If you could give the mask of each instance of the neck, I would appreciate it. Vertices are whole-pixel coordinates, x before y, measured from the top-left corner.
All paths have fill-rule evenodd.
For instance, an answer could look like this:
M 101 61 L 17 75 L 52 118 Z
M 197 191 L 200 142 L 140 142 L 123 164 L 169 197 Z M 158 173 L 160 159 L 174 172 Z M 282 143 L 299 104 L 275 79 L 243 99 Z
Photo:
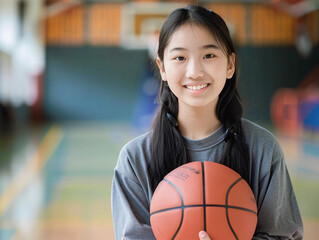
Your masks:
M 207 137 L 217 130 L 221 126 L 221 122 L 218 119 L 214 109 L 216 109 L 211 106 L 203 108 L 185 108 L 179 109 L 178 118 L 179 130 L 182 136 L 193 140 L 197 140 L 202 139 Z

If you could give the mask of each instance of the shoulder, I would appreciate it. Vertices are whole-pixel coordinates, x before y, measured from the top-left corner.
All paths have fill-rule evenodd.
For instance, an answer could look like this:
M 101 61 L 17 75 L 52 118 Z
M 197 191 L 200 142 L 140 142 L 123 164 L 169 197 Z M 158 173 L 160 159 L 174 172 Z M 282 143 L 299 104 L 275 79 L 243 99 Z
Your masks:
M 123 146 L 119 154 L 119 156 L 117 164 L 115 168 L 115 170 L 125 174 L 129 174 L 131 172 L 135 172 L 135 174 L 137 170 L 143 170 L 147 168 L 147 161 L 149 160 L 150 154 L 150 150 L 151 132 L 147 132 L 131 140 Z
M 134 138 L 128 142 L 122 147 L 121 152 L 126 154 L 133 155 L 137 154 L 141 151 L 145 150 L 145 151 L 149 149 L 151 138 L 151 132 L 149 131 L 139 136 Z
M 276 137 L 270 131 L 263 127 L 253 122 L 246 119 L 242 119 L 242 124 L 244 131 L 244 132 L 246 139 L 251 139 L 255 140 L 261 138 L 263 139 L 265 143 L 276 141 Z
M 266 136 L 267 137 L 274 138 L 274 136 L 270 131 L 263 127 L 251 121 L 246 119 L 242 119 L 242 125 L 245 131 L 246 132 L 255 134 L 260 135 Z
M 253 142 L 260 145 L 264 145 L 265 147 L 270 148 L 277 146 L 278 144 L 277 138 L 275 137 L 273 133 L 261 126 L 246 119 L 242 119 L 242 124 L 246 141 L 247 143 L 251 143 Z
M 281 148 L 276 137 L 268 130 L 261 126 L 246 119 L 242 119 L 242 123 L 246 142 L 254 159 L 255 160 L 259 159 L 264 161 L 267 160 L 268 164 L 272 165 L 275 162 L 283 158 L 283 153 Z

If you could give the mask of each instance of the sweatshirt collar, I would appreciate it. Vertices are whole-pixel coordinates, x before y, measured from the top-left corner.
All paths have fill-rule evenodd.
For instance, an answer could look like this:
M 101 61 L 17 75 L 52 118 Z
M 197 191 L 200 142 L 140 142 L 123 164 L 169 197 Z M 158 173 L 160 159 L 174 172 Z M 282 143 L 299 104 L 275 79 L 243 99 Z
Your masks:
M 187 149 L 194 151 L 199 151 L 204 150 L 208 148 L 210 148 L 220 143 L 224 140 L 225 131 L 224 130 L 223 125 L 221 125 L 217 130 L 207 137 L 199 140 L 192 140 L 188 138 L 184 137 L 184 141 Z

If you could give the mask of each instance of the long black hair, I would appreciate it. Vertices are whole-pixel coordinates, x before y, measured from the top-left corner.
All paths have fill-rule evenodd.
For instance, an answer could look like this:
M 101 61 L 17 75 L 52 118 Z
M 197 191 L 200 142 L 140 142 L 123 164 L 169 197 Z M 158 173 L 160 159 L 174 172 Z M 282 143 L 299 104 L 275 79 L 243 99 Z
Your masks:
M 161 81 L 161 85 L 157 99 L 159 104 L 152 126 L 151 149 L 151 160 L 148 166 L 148 172 L 153 192 L 162 179 L 165 175 L 177 167 L 191 161 L 184 143 L 184 139 L 179 132 L 172 118 L 177 120 L 178 112 L 178 100 L 169 87 L 166 81 Z M 240 97 L 236 88 L 237 74 L 236 69 L 232 78 L 227 80 L 223 89 L 219 96 L 216 111 L 217 116 L 227 132 L 225 140 L 226 143 L 222 157 L 219 162 L 231 168 L 237 172 L 249 183 L 249 154 L 244 139 L 241 121 L 243 110 Z M 205 28 L 212 34 L 224 52 L 226 56 L 230 56 L 235 50 L 227 27 L 224 21 L 220 16 L 213 12 L 197 5 L 192 5 L 185 8 L 177 9 L 170 14 L 162 26 L 159 38 L 158 56 L 163 63 L 164 51 L 168 44 L 172 34 L 182 26 L 191 23 Z

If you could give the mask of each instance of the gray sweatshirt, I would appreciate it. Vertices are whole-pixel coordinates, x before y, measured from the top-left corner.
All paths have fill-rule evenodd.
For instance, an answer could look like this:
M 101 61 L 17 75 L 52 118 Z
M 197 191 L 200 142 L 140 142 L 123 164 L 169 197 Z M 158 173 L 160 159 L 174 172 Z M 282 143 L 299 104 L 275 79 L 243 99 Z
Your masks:
M 258 214 L 258 221 L 255 233 L 253 239 L 302 239 L 303 235 L 303 225 L 299 210 L 289 175 L 285 164 L 283 152 L 274 136 L 267 130 L 247 120 L 243 119 L 243 126 L 245 133 L 245 141 L 249 147 L 250 161 L 250 170 L 251 186 L 257 202 Z M 155 239 L 150 224 L 150 215 L 149 211 L 152 194 L 149 180 L 147 174 L 147 164 L 150 160 L 150 140 L 151 134 L 148 132 L 132 140 L 123 147 L 119 155 L 119 159 L 114 171 L 112 186 L 112 214 L 116 240 L 120 240 L 123 236 L 127 240 Z M 225 135 L 222 125 L 219 129 L 205 139 L 195 140 L 185 139 L 186 146 L 190 154 L 192 161 L 215 161 L 221 156 L 225 143 L 224 139 Z

